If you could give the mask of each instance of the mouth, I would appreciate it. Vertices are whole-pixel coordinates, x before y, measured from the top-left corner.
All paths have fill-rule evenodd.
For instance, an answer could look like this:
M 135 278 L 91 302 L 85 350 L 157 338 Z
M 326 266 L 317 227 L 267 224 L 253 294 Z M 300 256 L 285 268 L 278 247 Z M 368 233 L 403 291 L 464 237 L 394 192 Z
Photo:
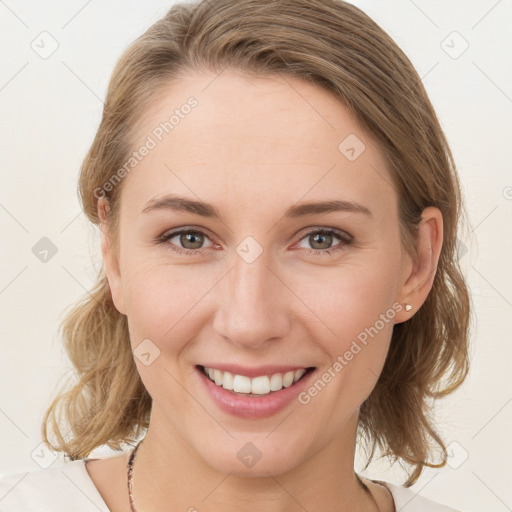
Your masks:
M 305 367 L 292 370 L 259 375 L 251 377 L 201 365 L 197 365 L 198 369 L 212 382 L 233 394 L 248 397 L 260 398 L 278 393 L 284 388 L 290 388 L 310 374 L 317 367 Z

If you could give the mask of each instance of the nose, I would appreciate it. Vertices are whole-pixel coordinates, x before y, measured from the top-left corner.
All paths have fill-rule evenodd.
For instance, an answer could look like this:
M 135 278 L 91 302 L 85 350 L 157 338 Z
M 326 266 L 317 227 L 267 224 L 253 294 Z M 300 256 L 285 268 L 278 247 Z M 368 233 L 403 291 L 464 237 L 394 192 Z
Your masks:
M 290 327 L 290 322 L 288 308 L 292 301 L 292 293 L 269 266 L 269 259 L 264 257 L 265 251 L 254 261 L 249 263 L 237 254 L 234 257 L 234 266 L 220 285 L 220 293 L 219 306 L 215 316 L 214 329 L 221 336 L 235 346 L 255 350 L 263 347 L 272 341 L 285 337 Z

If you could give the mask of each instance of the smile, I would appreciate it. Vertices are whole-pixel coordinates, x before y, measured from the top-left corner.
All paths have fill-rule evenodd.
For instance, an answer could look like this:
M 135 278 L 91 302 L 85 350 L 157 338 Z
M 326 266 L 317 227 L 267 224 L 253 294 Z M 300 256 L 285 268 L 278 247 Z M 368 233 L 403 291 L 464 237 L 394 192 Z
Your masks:
M 226 390 L 239 394 L 250 396 L 256 396 L 267 395 L 273 392 L 281 391 L 281 389 L 290 387 L 302 378 L 311 368 L 305 368 L 284 372 L 280 372 L 269 375 L 265 375 L 257 376 L 253 378 L 243 375 L 234 374 L 230 372 L 203 366 L 202 369 L 205 375 L 218 386 L 220 386 Z

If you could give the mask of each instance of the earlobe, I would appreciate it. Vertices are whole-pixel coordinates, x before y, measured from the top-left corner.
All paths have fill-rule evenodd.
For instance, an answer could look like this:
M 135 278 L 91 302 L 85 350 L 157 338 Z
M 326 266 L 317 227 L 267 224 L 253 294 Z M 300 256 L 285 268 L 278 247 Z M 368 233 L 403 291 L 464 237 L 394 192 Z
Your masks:
M 432 207 L 427 207 L 422 214 L 422 220 L 418 229 L 417 248 L 418 258 L 413 264 L 409 266 L 409 271 L 399 293 L 399 301 L 404 307 L 400 313 L 396 315 L 396 323 L 400 323 L 409 319 L 421 306 L 425 301 L 432 288 L 443 243 L 443 221 L 442 214 L 438 208 Z M 412 306 L 406 311 L 405 304 Z
M 124 300 L 121 275 L 120 271 L 119 260 L 114 250 L 110 233 L 109 216 L 110 206 L 104 198 L 98 200 L 97 208 L 100 221 L 101 245 L 106 277 L 111 291 L 112 299 L 117 310 L 122 314 L 126 314 L 126 309 Z

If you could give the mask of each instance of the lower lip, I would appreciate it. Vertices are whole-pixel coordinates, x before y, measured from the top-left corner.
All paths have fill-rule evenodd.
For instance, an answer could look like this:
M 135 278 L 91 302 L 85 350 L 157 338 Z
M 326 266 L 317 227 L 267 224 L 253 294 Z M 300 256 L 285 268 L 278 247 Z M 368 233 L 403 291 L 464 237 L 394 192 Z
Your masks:
M 217 385 L 207 377 L 201 367 L 195 367 L 201 380 L 210 396 L 220 409 L 229 414 L 241 417 L 250 418 L 263 418 L 271 416 L 289 405 L 308 384 L 316 370 L 309 370 L 301 379 L 291 386 L 269 394 L 251 397 L 236 394 Z

